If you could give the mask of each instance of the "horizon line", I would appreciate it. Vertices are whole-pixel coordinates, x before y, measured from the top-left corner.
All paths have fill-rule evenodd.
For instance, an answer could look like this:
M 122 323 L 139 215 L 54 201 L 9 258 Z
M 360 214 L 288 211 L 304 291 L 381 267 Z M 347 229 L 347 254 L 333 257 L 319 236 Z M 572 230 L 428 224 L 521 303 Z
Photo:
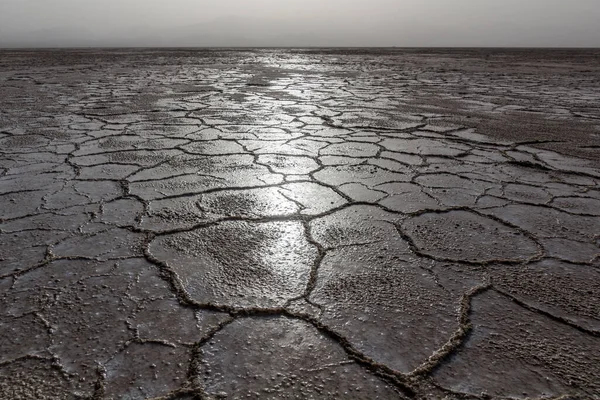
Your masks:
M 42 46 L 38 47 L 34 46 L 11 46 L 5 47 L 0 45 L 0 50 L 91 50 L 95 49 L 106 50 L 133 49 L 175 49 L 190 50 L 213 49 L 318 49 L 396 49 L 400 50 L 405 49 L 520 49 L 525 50 L 529 49 L 533 50 L 537 49 L 550 50 L 600 50 L 600 46 L 500 46 L 402 46 L 319 46 L 310 45 L 302 46 L 237 46 L 233 45 L 229 46 L 184 46 L 180 45 L 168 46 L 68 46 Z

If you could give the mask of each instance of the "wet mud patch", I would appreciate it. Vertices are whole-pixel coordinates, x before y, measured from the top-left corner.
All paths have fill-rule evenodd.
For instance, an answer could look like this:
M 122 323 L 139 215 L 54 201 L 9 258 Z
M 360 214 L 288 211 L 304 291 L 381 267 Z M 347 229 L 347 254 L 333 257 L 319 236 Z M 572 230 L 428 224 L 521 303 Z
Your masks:
M 335 341 L 323 336 L 312 326 L 302 321 L 279 317 L 265 317 L 239 320 L 228 326 L 216 335 L 202 348 L 203 358 L 202 370 L 207 392 L 217 397 L 230 398 L 258 397 L 271 399 L 282 398 L 359 399 L 405 399 L 394 387 L 377 377 L 367 372 L 347 357 L 346 353 Z
M 321 265 L 316 286 L 310 297 L 311 301 L 323 307 L 322 320 L 335 331 L 341 334 L 360 351 L 372 359 L 403 373 L 409 373 L 420 365 L 443 344 L 456 328 L 455 301 L 456 296 L 437 284 L 435 279 L 425 269 L 421 269 L 419 265 L 393 255 L 397 251 L 385 243 L 339 249 L 327 253 Z
M 405 234 L 412 242 L 418 251 L 426 255 L 440 260 L 459 261 L 474 263 L 507 262 L 522 262 L 540 256 L 540 249 L 537 243 L 522 231 L 487 217 L 468 211 L 457 210 L 445 212 L 427 213 L 411 218 L 402 223 L 401 227 Z
M 306 239 L 303 225 L 298 222 L 280 222 L 252 223 L 237 221 L 221 223 L 189 232 L 179 233 L 159 237 L 150 244 L 150 254 L 165 263 L 178 275 L 183 287 L 189 294 L 191 298 L 200 303 L 209 303 L 256 307 L 282 306 L 288 299 L 301 295 L 307 282 L 310 271 L 318 252 Z
M 463 348 L 434 374 L 435 380 L 443 386 L 453 390 L 476 395 L 484 392 L 494 397 L 533 398 L 555 397 L 565 394 L 580 395 L 593 398 L 598 391 L 599 373 L 595 366 L 600 362 L 600 339 L 572 329 L 551 319 L 520 307 L 509 299 L 493 292 L 486 292 L 475 299 L 471 319 L 473 326 L 473 331 Z

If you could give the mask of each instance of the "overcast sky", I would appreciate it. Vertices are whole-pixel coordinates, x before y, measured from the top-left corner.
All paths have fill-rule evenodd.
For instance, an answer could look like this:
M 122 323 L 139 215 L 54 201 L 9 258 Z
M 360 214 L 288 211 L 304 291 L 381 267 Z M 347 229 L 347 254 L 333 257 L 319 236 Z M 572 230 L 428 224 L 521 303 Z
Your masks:
M 0 0 L 0 47 L 17 46 L 239 46 L 494 46 L 600 47 L 600 0 L 109 0 Z

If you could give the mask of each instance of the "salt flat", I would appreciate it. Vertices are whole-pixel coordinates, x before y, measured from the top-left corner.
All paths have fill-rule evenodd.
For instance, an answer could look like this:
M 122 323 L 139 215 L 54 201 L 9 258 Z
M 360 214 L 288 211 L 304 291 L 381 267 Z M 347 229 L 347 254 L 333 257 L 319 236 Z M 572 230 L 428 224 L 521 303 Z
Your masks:
M 209 399 L 213 398 L 308 399 L 425 399 L 600 398 L 600 50 L 415 49 L 131 49 L 0 51 L 0 399 Z

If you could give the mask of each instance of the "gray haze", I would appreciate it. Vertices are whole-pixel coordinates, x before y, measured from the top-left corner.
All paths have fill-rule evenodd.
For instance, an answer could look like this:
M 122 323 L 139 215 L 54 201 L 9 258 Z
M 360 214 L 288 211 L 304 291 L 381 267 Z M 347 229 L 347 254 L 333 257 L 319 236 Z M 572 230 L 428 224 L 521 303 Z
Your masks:
M 600 0 L 291 0 L 6 0 L 0 0 L 0 47 L 93 46 L 484 46 L 551 47 L 600 47 Z

